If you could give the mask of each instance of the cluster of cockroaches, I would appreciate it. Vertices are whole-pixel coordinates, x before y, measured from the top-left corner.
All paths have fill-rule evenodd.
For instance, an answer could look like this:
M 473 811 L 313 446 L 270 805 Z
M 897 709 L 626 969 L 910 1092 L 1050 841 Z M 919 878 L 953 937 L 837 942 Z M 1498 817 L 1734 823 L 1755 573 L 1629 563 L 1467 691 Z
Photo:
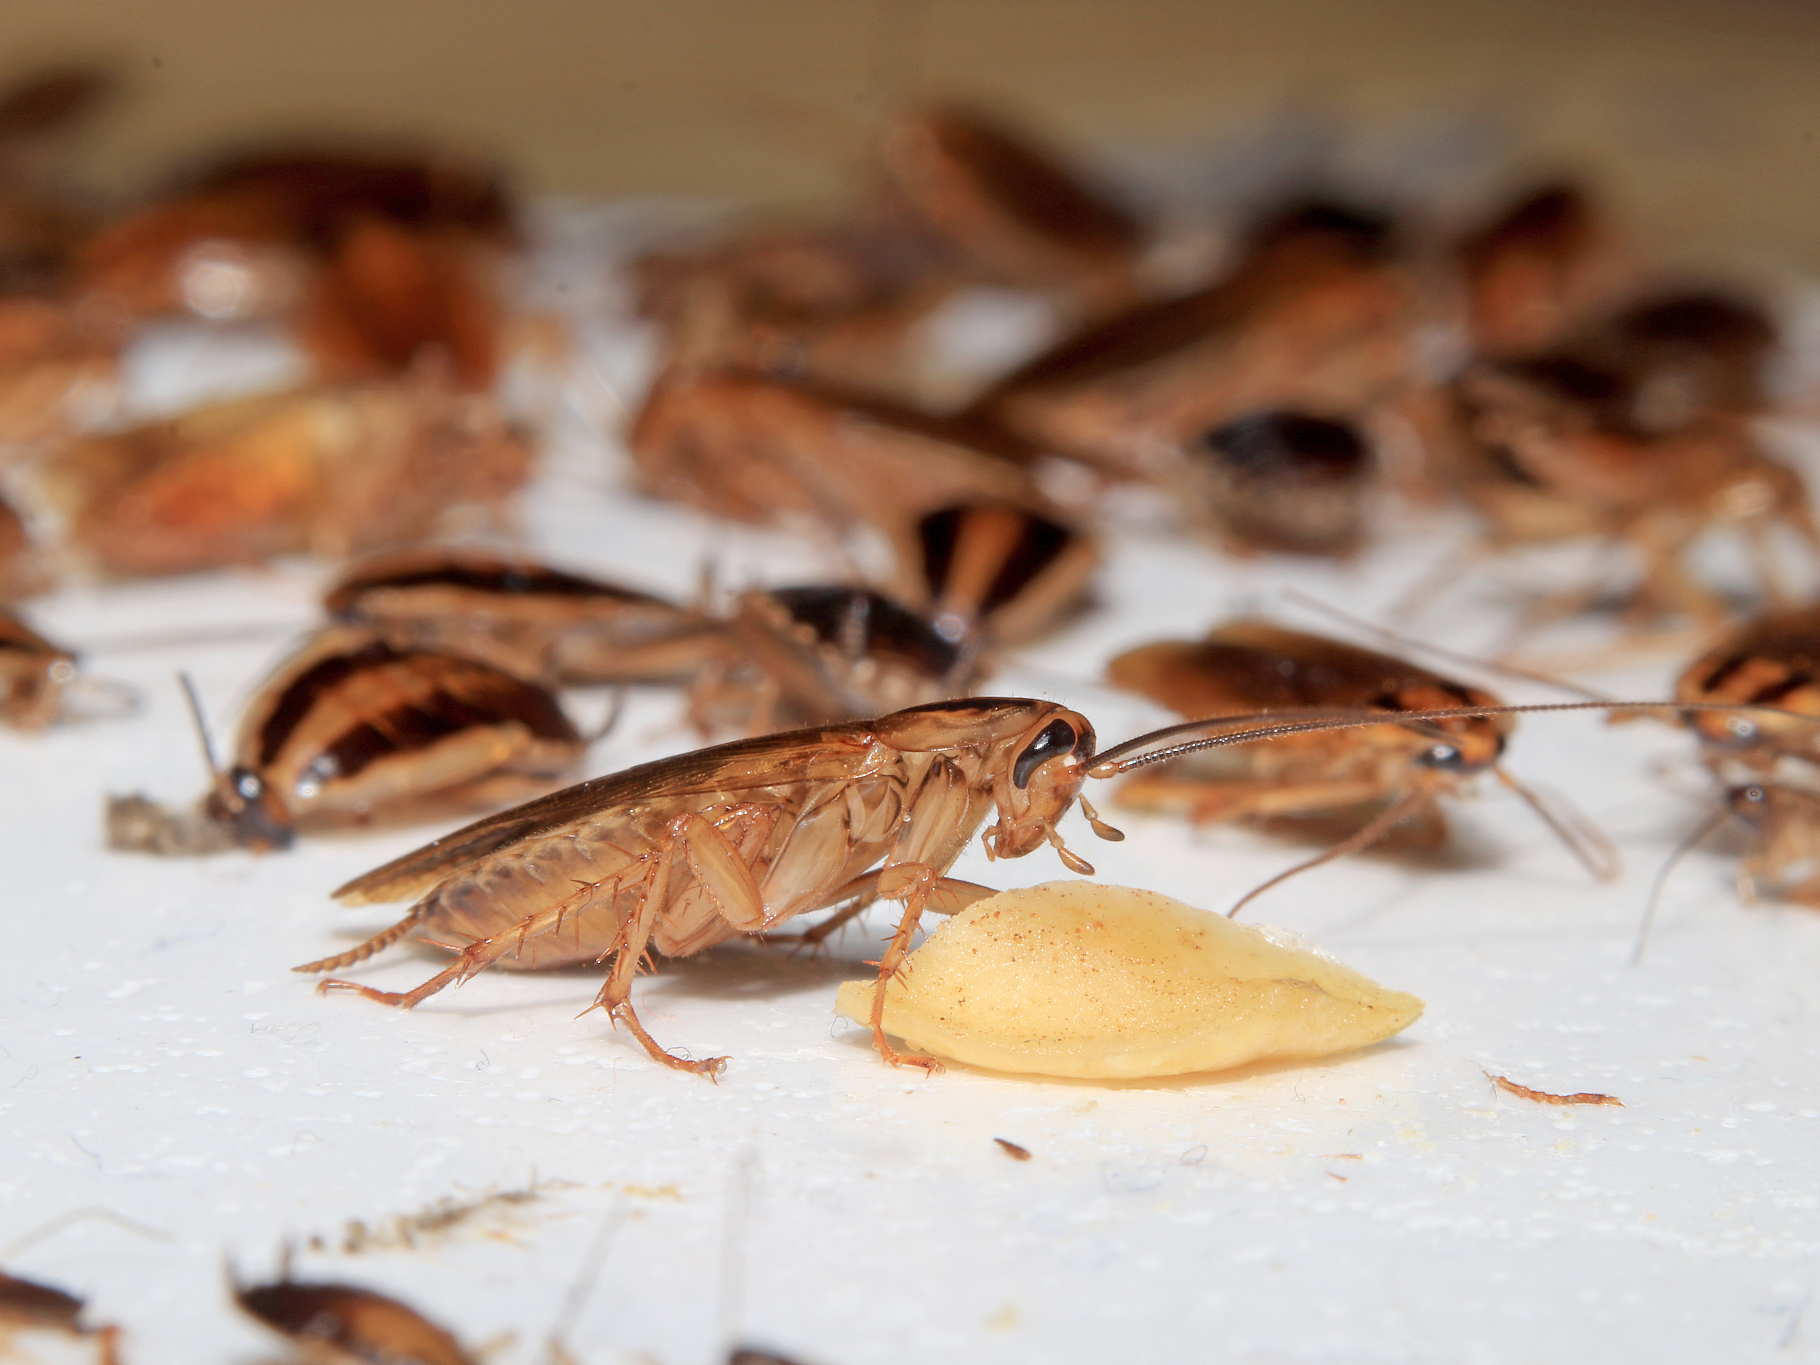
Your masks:
M 93 566 L 112 574 L 175 572 L 305 550 L 332 555 L 406 545 L 351 567 L 325 599 L 332 620 L 261 687 L 199 813 L 174 815 L 135 797 L 109 807 L 114 845 L 168 852 L 285 845 L 296 830 L 493 806 L 556 783 L 588 745 L 551 689 L 576 684 L 690 679 L 694 723 L 748 737 L 587 781 L 483 818 L 340 888 L 344 902 L 416 899 L 403 920 L 356 948 L 298 970 L 342 970 L 414 932 L 455 952 L 447 968 L 408 994 L 325 981 L 403 1007 L 491 966 L 611 962 L 597 1003 L 665 1065 L 716 1076 L 725 1060 L 677 1058 L 644 1032 L 629 997 L 646 954 L 678 956 L 828 909 L 811 942 L 880 898 L 904 905 L 879 969 L 874 1042 L 899 1062 L 880 1025 L 884 991 L 927 909 L 950 913 L 986 892 L 947 874 L 977 833 L 996 859 L 1051 846 L 1073 871 L 1092 872 L 1056 830 L 1077 798 L 1097 834 L 1118 838 L 1080 794 L 1085 780 L 1164 764 L 1120 791 L 1128 805 L 1336 831 L 1326 859 L 1389 838 L 1433 844 L 1445 833 L 1437 801 L 1488 769 L 1523 795 L 1597 873 L 1612 865 L 1601 836 L 1497 767 L 1516 708 L 1394 656 L 1249 620 L 1121 655 L 1109 675 L 1187 718 L 1100 754 L 1087 718 L 1049 701 L 973 696 L 996 655 L 1081 606 L 1097 557 L 1091 495 L 1112 482 L 1150 483 L 1233 553 L 1353 554 L 1370 533 L 1380 450 L 1417 445 L 1408 488 L 1457 491 L 1489 521 L 1492 542 L 1597 534 L 1634 549 L 1643 570 L 1633 610 L 1715 624 L 1719 598 L 1689 568 L 1689 547 L 1713 526 L 1741 530 L 1779 607 L 1774 529 L 1817 541 L 1801 478 L 1762 449 L 1753 426 L 1776 333 L 1758 308 L 1715 293 L 1643 291 L 1614 233 L 1575 189 L 1541 190 L 1446 250 L 1419 246 L 1379 213 L 1308 199 L 1261 218 L 1212 279 L 1163 295 L 1147 287 L 1145 225 L 1045 151 L 976 111 L 945 106 L 902 114 L 879 142 L 864 206 L 828 225 L 750 230 L 634 263 L 639 308 L 660 330 L 660 370 L 625 436 L 639 484 L 725 517 L 872 536 L 891 550 L 881 581 L 754 590 L 726 611 L 663 601 L 522 558 L 421 546 L 449 506 L 493 501 L 524 475 L 530 450 L 489 393 L 507 335 L 501 274 L 518 234 L 496 181 L 444 160 L 302 153 L 239 157 L 126 218 L 48 238 L 36 273 L 0 301 L 37 325 L 0 397 L 26 486 Z M 1758 832 L 1744 874 L 1820 904 L 1820 797 L 1812 783 L 1820 614 L 1787 610 L 1745 628 L 1686 672 L 1673 702 L 1639 703 L 1685 717 L 1735 785 L 1727 805 Z M 286 318 L 317 369 L 310 386 L 110 434 L 75 433 L 71 385 L 109 363 L 134 322 L 175 313 L 218 321 Z M 914 355 L 938 308 L 978 286 L 1035 292 L 1065 325 L 1054 346 L 942 409 Z M 73 658 L 14 622 L 0 642 L 9 717 L 28 726 L 53 718 Z M 0 104 L 0 135 L 30 140 L 78 114 L 96 90 L 69 73 L 30 84 Z M 1467 343 L 1449 367 L 1416 340 L 1450 324 Z
M 362 1286 L 293 1280 L 287 1275 L 267 1284 L 231 1285 L 235 1304 L 254 1321 L 284 1339 L 292 1349 L 287 1359 L 303 1365 L 474 1365 L 486 1355 L 464 1347 L 453 1334 L 403 1302 Z M 123 1365 L 118 1324 L 90 1325 L 84 1321 L 84 1301 L 60 1289 L 0 1272 L 0 1359 L 11 1361 L 70 1360 L 89 1365 Z M 726 1365 L 795 1365 L 788 1358 L 765 1351 L 741 1347 L 728 1353 Z M 548 1342 L 548 1365 L 573 1365 L 574 1358 L 560 1339 Z

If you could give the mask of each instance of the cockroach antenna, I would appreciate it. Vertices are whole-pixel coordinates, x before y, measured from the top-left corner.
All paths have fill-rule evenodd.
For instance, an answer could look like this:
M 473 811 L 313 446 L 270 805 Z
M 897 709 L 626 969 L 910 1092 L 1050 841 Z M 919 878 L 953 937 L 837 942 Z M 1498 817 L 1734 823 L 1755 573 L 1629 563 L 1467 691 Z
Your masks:
M 1669 878 L 1677 865 L 1702 842 L 1730 819 L 1735 812 L 1723 804 L 1679 843 L 1662 866 L 1653 883 L 1638 930 L 1629 962 L 1633 967 L 1640 964 Z
M 578 1322 L 596 1286 L 618 1233 L 627 1215 L 626 1203 L 622 1195 L 607 1211 L 587 1249 L 547 1336 L 547 1347 L 551 1360 L 558 1365 L 567 1365 L 574 1360 L 567 1348 L 567 1340 Z
M 1281 592 L 1284 600 L 1366 633 L 1387 644 L 1434 657 L 1452 664 L 1506 677 L 1533 682 L 1573 694 L 1591 701 L 1614 701 L 1609 695 L 1551 675 L 1481 658 L 1434 644 L 1362 618 L 1331 605 L 1297 588 L 1289 587 Z
M 187 701 L 194 724 L 208 773 L 212 782 L 218 779 L 222 770 L 214 751 L 206 718 L 197 687 L 188 671 L 181 671 L 177 675 Z

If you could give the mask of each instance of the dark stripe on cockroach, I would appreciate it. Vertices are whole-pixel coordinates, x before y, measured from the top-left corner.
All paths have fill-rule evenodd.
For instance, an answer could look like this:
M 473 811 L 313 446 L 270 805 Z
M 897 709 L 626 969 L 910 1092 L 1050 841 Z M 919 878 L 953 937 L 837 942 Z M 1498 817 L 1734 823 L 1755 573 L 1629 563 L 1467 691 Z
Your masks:
M 570 598 L 598 597 L 616 601 L 658 604 L 659 599 L 541 566 L 488 566 L 449 564 L 356 578 L 340 584 L 324 601 L 329 612 L 341 615 L 356 605 L 361 595 L 381 589 L 398 589 L 428 586 L 445 586 L 508 596 L 552 596 Z
M 332 772 L 340 778 L 351 778 L 375 762 L 394 754 L 426 749 L 443 740 L 470 729 L 518 720 L 537 738 L 573 742 L 579 736 L 553 699 L 539 688 L 500 676 L 475 697 L 463 697 L 441 687 L 418 703 L 396 707 L 350 729 L 324 749 L 333 762 Z
M 1774 705 L 1795 691 L 1813 682 L 1813 675 L 1802 670 L 1791 670 L 1784 678 L 1759 688 L 1749 699 L 1750 704 L 1767 705 Z
M 838 647 L 845 646 L 849 623 L 857 619 L 863 632 L 861 641 L 865 654 L 901 658 L 930 677 L 943 677 L 959 662 L 960 645 L 942 639 L 927 622 L 889 598 L 874 591 L 844 587 L 806 586 L 771 590 L 771 596 L 781 604 L 794 621 L 810 628 L 821 642 Z
M 1203 447 L 1238 477 L 1261 479 L 1310 476 L 1336 481 L 1360 478 L 1370 470 L 1370 449 L 1349 424 L 1294 411 L 1280 410 L 1250 414 L 1211 430 L 1203 439 Z
M 1024 529 L 981 602 L 981 614 L 987 614 L 1012 600 L 1062 555 L 1075 536 L 1069 528 L 1033 513 L 1020 513 Z M 918 526 L 926 579 L 934 597 L 940 597 L 946 585 L 962 525 L 972 510 L 966 506 L 941 509 L 923 518 Z
M 395 661 L 404 656 L 384 642 L 374 641 L 350 652 L 320 659 L 292 681 L 278 697 L 259 731 L 259 766 L 263 768 L 274 761 L 296 727 L 315 705 L 320 694 L 362 669 Z

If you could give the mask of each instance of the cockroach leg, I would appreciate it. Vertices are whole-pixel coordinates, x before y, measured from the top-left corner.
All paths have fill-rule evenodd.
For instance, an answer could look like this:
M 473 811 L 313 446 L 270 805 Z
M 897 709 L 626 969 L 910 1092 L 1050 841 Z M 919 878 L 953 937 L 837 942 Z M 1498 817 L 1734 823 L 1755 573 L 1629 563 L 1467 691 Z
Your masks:
M 1416 812 L 1433 798 L 1428 791 L 1417 789 L 1404 793 L 1372 820 L 1344 841 L 1275 875 L 1246 893 L 1227 913 L 1227 918 L 1234 918 L 1243 907 L 1267 890 L 1300 873 L 1368 847 L 1382 839 L 1397 823 Z
M 882 1028 L 887 986 L 900 969 L 932 889 L 942 879 L 938 871 L 926 865 L 905 863 L 891 866 L 880 874 L 880 895 L 891 899 L 904 898 L 905 909 L 898 926 L 885 952 L 878 963 L 878 978 L 871 1011 L 870 1021 L 875 1046 L 883 1060 L 894 1066 L 908 1065 L 919 1067 L 931 1076 L 943 1070 L 943 1065 L 933 1057 L 898 1053 L 890 1045 Z
M 420 905 L 414 907 L 403 919 L 352 949 L 339 955 L 295 967 L 294 972 L 310 974 L 346 969 L 385 949 L 400 939 L 425 917 L 425 908 Z
M 1522 783 L 1500 765 L 1493 764 L 1492 771 L 1500 783 L 1518 795 L 1599 882 L 1613 881 L 1622 870 L 1621 858 L 1611 840 L 1579 811 L 1562 803 L 1559 799 L 1547 800 L 1537 791 Z
M 686 860 L 698 883 L 705 888 L 723 916 L 740 927 L 758 927 L 765 919 L 763 898 L 749 867 L 714 822 L 693 811 L 672 819 L 654 855 L 652 871 L 640 904 L 622 930 L 615 962 L 595 1002 L 616 1022 L 623 1022 L 653 1059 L 669 1067 L 717 1078 L 727 1064 L 726 1056 L 695 1060 L 678 1057 L 662 1047 L 641 1025 L 630 1002 L 631 986 L 652 931 L 668 904 L 672 870 L 678 858 Z M 748 819 L 760 816 L 762 812 L 745 812 Z

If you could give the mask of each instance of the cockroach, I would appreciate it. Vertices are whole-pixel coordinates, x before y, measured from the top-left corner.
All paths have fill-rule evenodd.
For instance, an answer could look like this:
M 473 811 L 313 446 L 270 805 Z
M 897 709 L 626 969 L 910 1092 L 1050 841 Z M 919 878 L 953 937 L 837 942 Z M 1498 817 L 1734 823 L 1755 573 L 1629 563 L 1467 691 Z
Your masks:
M 911 362 L 913 329 L 964 282 L 948 251 L 911 223 L 866 220 L 812 229 L 761 229 L 702 249 L 647 255 L 631 265 L 640 312 L 666 327 L 666 355 L 676 363 L 756 372 L 906 396 L 916 387 Z
M 825 933 L 875 899 L 901 900 L 905 911 L 881 959 L 871 1015 L 874 1045 L 887 1062 L 937 1069 L 935 1059 L 896 1053 L 883 1031 L 884 985 L 901 966 L 924 910 L 950 914 L 991 892 L 945 875 L 989 814 L 997 817 L 982 837 L 988 857 L 1021 858 L 1047 843 L 1073 872 L 1091 876 L 1091 865 L 1067 848 L 1056 826 L 1076 799 L 1099 837 L 1121 839 L 1080 794 L 1086 776 L 1109 777 L 1211 748 L 1388 724 L 1428 727 L 1519 712 L 1611 708 L 1607 703 L 1450 707 L 1431 710 L 1257 714 L 1169 726 L 1095 754 L 1093 727 L 1085 717 L 1054 702 L 981 696 L 915 707 L 871 720 L 735 741 L 599 777 L 472 824 L 349 882 L 333 894 L 348 905 L 418 898 L 401 920 L 351 950 L 294 969 L 308 974 L 345 970 L 417 931 L 436 943 L 466 942 L 446 968 L 409 992 L 389 992 L 334 978 L 320 985 L 405 1009 L 496 964 L 542 968 L 613 959 L 595 1005 L 628 1029 L 656 1062 L 680 1070 L 716 1077 L 726 1058 L 687 1059 L 667 1052 L 637 1020 L 630 987 L 644 955 L 687 956 L 739 935 L 762 936 L 796 915 L 843 907 L 813 933 Z M 1455 764 L 1466 735 L 1432 727 L 1420 738 L 1436 769 Z M 1625 703 L 1632 709 L 1676 709 L 1680 703 Z
M 1606 415 L 1601 405 L 1626 387 L 1621 379 L 1568 357 L 1542 357 L 1531 360 L 1481 364 L 1462 376 L 1459 385 L 1472 436 L 1495 453 L 1496 460 L 1555 503 L 1580 510 L 1596 529 L 1635 550 L 1644 570 L 1636 596 L 1637 610 L 1662 614 L 1682 613 L 1711 625 L 1725 614 L 1714 593 L 1695 579 L 1684 562 L 1692 543 L 1711 529 L 1733 528 L 1753 554 L 1764 593 L 1774 601 L 1781 595 L 1768 540 L 1778 525 L 1792 531 L 1820 554 L 1820 530 L 1815 527 L 1801 474 L 1764 452 L 1744 421 L 1724 413 L 1708 412 L 1666 432 L 1654 433 Z
M 857 719 L 964 694 L 983 672 L 977 641 L 951 639 L 939 627 L 884 595 L 866 588 L 813 584 L 743 593 L 712 657 L 692 689 L 689 710 L 704 733 L 729 726 L 753 733 Z
M 1082 604 L 1100 557 L 1097 540 L 1058 511 L 1040 503 L 975 502 L 941 506 L 888 527 L 895 549 L 894 586 L 902 599 L 925 614 L 942 637 L 955 642 L 977 638 L 1000 644 L 1015 643 L 1036 635 Z
M 76 676 L 75 655 L 43 638 L 12 613 L 0 609 L 0 720 L 19 729 L 38 730 L 56 719 L 62 709 L 64 690 Z
M 1208 521 L 1234 550 L 1344 556 L 1358 549 L 1366 534 L 1366 500 L 1375 478 L 1371 449 L 1354 425 L 1304 412 L 1280 410 L 1246 415 L 1207 432 L 1193 451 L 1182 474 L 1192 513 Z
M 0 1272 L 0 1358 L 30 1362 L 43 1358 L 70 1359 L 69 1342 L 81 1343 L 84 1353 L 80 1358 L 94 1361 L 96 1365 L 119 1365 L 118 1346 L 119 1328 L 115 1326 L 87 1327 L 81 1321 L 85 1301 L 62 1290 Z M 50 1356 L 41 1358 L 39 1351 L 49 1348 Z
M 994 1138 L 993 1141 L 1004 1151 L 1006 1155 L 1017 1161 L 1026 1162 L 1032 1160 L 1032 1154 L 1028 1148 L 1004 1138 Z
M 1250 413 L 1291 406 L 1338 416 L 1361 413 L 1405 382 L 1414 295 L 1407 273 L 1391 259 L 1388 224 L 1325 205 L 1289 210 L 1257 232 L 1232 273 L 1200 290 L 1127 310 L 1087 326 L 992 385 L 969 410 L 1039 445 L 1125 479 L 1175 476 L 1189 447 L 1207 432 Z
M 477 1365 L 476 1358 L 464 1350 L 454 1336 L 400 1301 L 362 1287 L 341 1284 L 299 1282 L 286 1278 L 268 1285 L 233 1286 L 234 1299 L 242 1310 L 271 1330 L 289 1339 L 304 1358 L 319 1365 Z
M 228 160 L 168 197 L 112 225 L 86 247 L 80 273 L 81 292 L 140 317 L 184 310 L 215 321 L 298 312 L 302 337 L 330 376 L 403 375 L 433 349 L 464 386 L 484 388 L 493 376 L 500 306 L 492 277 L 496 255 L 516 241 L 513 208 L 498 178 L 442 157 L 301 149 L 257 153 Z
M 231 767 L 222 769 L 208 756 L 214 786 L 196 813 L 173 814 L 138 796 L 110 799 L 107 819 L 109 847 L 165 854 L 209 853 L 238 845 L 258 849 L 285 848 L 300 830 L 430 818 L 442 812 L 498 805 L 550 785 L 579 760 L 587 743 L 547 690 L 478 660 L 391 644 L 370 630 L 343 627 L 325 629 L 286 659 L 264 684 L 243 717 Z
M 1530 355 L 1551 346 L 1611 302 L 1630 274 L 1615 232 L 1588 195 L 1577 186 L 1563 182 L 1539 186 L 1519 196 L 1493 220 L 1464 238 L 1456 248 L 1466 293 L 1467 329 L 1475 351 L 1491 355 Z
M 341 576 L 324 595 L 324 607 L 336 619 L 373 628 L 396 646 L 460 653 L 546 685 L 683 680 L 696 674 L 720 642 L 725 628 L 701 613 L 640 592 L 528 560 L 471 551 L 424 549 L 381 556 L 358 564 Z
M 726 1058 L 691 1060 L 671 1055 L 646 1032 L 630 1004 L 630 983 L 646 951 L 685 957 L 738 934 L 764 934 L 798 914 L 882 897 L 905 901 L 904 915 L 882 959 L 872 1024 L 875 1044 L 886 1060 L 934 1069 L 934 1059 L 897 1054 L 881 1029 L 882 986 L 904 958 L 924 908 L 954 909 L 987 892 L 945 875 L 990 812 L 998 816 L 985 838 L 992 857 L 1019 857 L 1048 842 L 1078 872 L 1091 867 L 1068 850 L 1053 825 L 1078 795 L 1093 749 L 1093 729 L 1084 716 L 1050 702 L 984 697 L 911 708 L 876 719 L 733 742 L 594 780 L 475 824 L 344 885 L 335 895 L 350 905 L 421 896 L 403 920 L 348 952 L 297 968 L 310 973 L 345 969 L 414 931 L 469 942 L 450 966 L 410 993 L 392 993 L 331 979 L 323 987 L 350 989 L 376 1001 L 406 1008 L 508 956 L 538 967 L 615 959 L 595 1004 L 631 1031 L 654 1060 L 681 1070 L 717 1076 Z
M 1037 501 L 1026 465 L 1032 452 L 1020 442 L 974 423 L 938 418 L 880 399 L 750 373 L 673 374 L 659 379 L 626 438 L 642 484 L 655 494 L 693 503 L 710 512 L 740 520 L 810 519 L 842 531 L 859 524 L 891 524 L 957 502 L 980 500 L 1025 504 Z
M 1196 821 L 1248 819 L 1282 827 L 1337 825 L 1348 833 L 1337 846 L 1252 891 L 1239 906 L 1282 878 L 1396 835 L 1405 844 L 1434 847 L 1447 837 L 1439 797 L 1461 794 L 1471 781 L 1488 770 L 1529 804 L 1594 874 L 1605 880 L 1616 872 L 1616 853 L 1602 835 L 1572 813 L 1553 809 L 1498 764 L 1514 722 L 1502 712 L 1420 725 L 1394 724 L 1295 735 L 1276 744 L 1214 751 L 1129 779 L 1114 796 L 1119 805 L 1140 809 L 1183 809 Z M 1131 649 L 1112 660 L 1106 672 L 1113 684 L 1141 693 L 1191 719 L 1325 708 L 1378 710 L 1389 715 L 1446 708 L 1500 708 L 1496 697 L 1399 659 L 1330 638 L 1243 619 L 1217 628 L 1201 641 L 1164 641 Z
M 528 469 L 530 449 L 488 396 L 456 392 L 435 374 L 400 381 L 304 389 L 217 404 L 115 434 L 79 440 L 49 457 L 39 474 L 46 495 L 67 519 L 70 539 L 102 572 L 119 576 L 173 573 L 250 562 L 306 550 L 331 558 L 425 538 L 453 507 L 494 504 L 521 483 Z
M 907 111 L 894 120 L 882 140 L 878 163 L 889 187 L 909 205 L 915 216 L 966 262 L 975 278 L 998 284 L 1055 291 L 1074 296 L 1096 312 L 1135 293 L 1135 268 L 1145 241 L 1145 228 L 1134 214 L 1099 191 L 1024 134 L 977 109 L 952 105 Z
M 1679 860 L 1733 817 L 1747 830 L 1747 844 L 1736 875 L 1740 896 L 1749 901 L 1763 891 L 1800 904 L 1820 907 L 1820 607 L 1811 606 L 1763 615 L 1734 629 L 1680 673 L 1675 685 L 1675 698 L 1691 704 L 1775 707 L 1776 711 L 1689 710 L 1680 719 L 1700 741 L 1706 763 L 1723 786 L 1719 807 L 1682 842 L 1659 874 L 1646 910 L 1636 951 L 1640 955 L 1667 877 Z

